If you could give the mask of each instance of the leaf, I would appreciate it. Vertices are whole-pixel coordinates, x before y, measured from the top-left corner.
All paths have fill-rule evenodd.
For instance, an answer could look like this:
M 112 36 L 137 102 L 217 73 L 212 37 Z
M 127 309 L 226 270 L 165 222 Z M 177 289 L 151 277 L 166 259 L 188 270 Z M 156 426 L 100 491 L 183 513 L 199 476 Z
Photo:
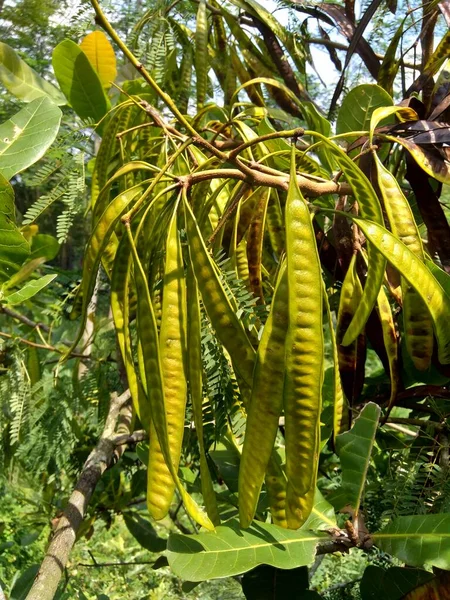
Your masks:
M 15 224 L 14 190 L 7 180 L 0 175 L 0 284 L 6 281 L 18 271 L 22 264 L 29 257 L 29 245 Z
M 25 570 L 15 582 L 12 588 L 9 598 L 12 600 L 25 600 L 27 595 L 30 590 L 34 580 L 39 570 L 40 565 L 36 564 L 31 566 Z
M 383 551 L 392 555 L 411 566 L 421 567 L 425 564 L 448 570 L 450 566 L 450 514 L 420 515 L 399 517 L 390 522 L 382 531 L 372 536 L 375 545 Z
M 75 43 L 67 39 L 57 45 L 53 52 L 52 61 L 56 77 L 64 94 L 72 107 L 79 117 L 83 119 L 93 119 L 97 122 L 104 116 L 109 109 L 109 102 L 106 96 L 100 79 L 82 49 Z
M 381 597 L 384 600 L 400 600 L 410 591 L 420 585 L 428 581 L 434 577 L 432 573 L 425 571 L 416 569 L 397 567 L 392 567 L 386 570 L 380 567 L 370 565 L 366 567 L 360 586 L 360 590 L 362 600 L 379 600 Z
M 342 494 L 340 498 L 340 504 L 350 504 L 354 510 L 356 517 L 358 513 L 366 478 L 380 413 L 380 407 L 374 403 L 370 402 L 365 406 L 349 431 L 336 437 L 336 450 L 341 460 L 342 476 Z
M 80 47 L 88 59 L 93 68 L 97 74 L 104 88 L 108 90 L 115 79 L 117 74 L 116 61 L 116 57 L 112 46 L 105 34 L 101 31 L 95 31 L 85 36 L 80 45 Z
M 219 476 L 225 483 L 231 492 L 238 492 L 238 482 L 240 458 L 240 454 L 236 446 L 228 442 L 225 438 L 222 442 L 215 444 L 214 448 L 208 452 L 210 456 L 217 467 Z
M 390 141 L 398 143 L 404 147 L 408 151 L 419 166 L 422 169 L 430 176 L 442 183 L 450 185 L 450 165 L 449 161 L 443 158 L 438 152 L 422 147 L 407 139 L 398 138 L 387 134 L 384 138 Z
M 3 300 L 4 303 L 10 305 L 10 306 L 20 304 L 33 297 L 44 288 L 50 284 L 57 276 L 56 273 L 52 275 L 46 275 L 36 280 L 31 281 L 26 283 L 21 289 L 6 296 Z
M 373 84 L 363 84 L 354 88 L 345 96 L 338 114 L 336 128 L 337 133 L 344 133 L 354 131 L 367 131 L 369 128 L 371 116 L 375 109 L 392 105 L 393 101 L 390 95 L 384 89 L 377 85 Z
M 26 102 L 30 102 L 35 99 L 43 96 L 47 96 L 52 99 L 54 103 L 60 106 L 66 104 L 65 96 L 54 86 L 45 80 L 21 59 L 11 47 L 0 41 L 0 81 L 15 97 Z
M 450 316 L 450 296 L 446 293 L 437 280 L 423 263 L 406 245 L 401 242 L 383 227 L 375 223 L 368 222 L 361 219 L 353 219 L 365 235 L 377 249 L 401 274 L 423 299 L 431 316 L 438 344 L 438 351 L 439 361 L 443 364 L 450 364 L 450 331 L 448 327 L 448 323 Z
M 405 20 L 403 20 L 400 24 L 394 35 L 390 41 L 385 53 L 378 75 L 377 83 L 387 92 L 392 95 L 393 91 L 393 84 L 399 67 L 400 61 L 395 59 L 396 52 L 400 41 L 402 39 Z
M 445 600 L 450 600 L 450 573 L 447 571 L 442 571 L 430 580 L 427 582 L 411 590 L 407 595 L 403 597 L 403 600 L 428 600 L 432 599 Z
M 54 140 L 58 132 L 62 111 L 47 97 L 42 97 L 34 100 L 0 126 L 0 173 L 8 180 L 34 163 L 42 157 Z
M 142 547 L 154 553 L 163 552 L 167 546 L 167 540 L 160 538 L 152 525 L 149 519 L 143 517 L 136 512 L 124 512 L 123 517 L 126 525 L 129 531 Z
M 31 250 L 30 259 L 39 258 L 45 258 L 46 261 L 52 260 L 56 257 L 59 251 L 60 246 L 57 240 L 54 236 L 47 234 L 38 234 L 33 236 L 31 240 Z
M 242 579 L 242 590 L 247 600 L 284 600 L 287 598 L 294 600 L 304 598 L 303 593 L 309 587 L 308 572 L 308 568 L 303 566 L 288 570 L 283 570 L 273 567 L 265 565 L 261 565 L 244 575 Z
M 316 487 L 314 498 L 314 505 L 311 513 L 306 521 L 300 529 L 313 531 L 324 530 L 336 527 L 337 526 L 336 522 L 335 511 L 333 507 L 322 495 L 320 491 Z
M 261 564 L 265 564 L 284 569 L 293 569 L 297 567 L 307 565 L 313 560 L 317 544 L 324 538 L 323 534 L 313 534 L 302 530 L 294 531 L 261 522 L 253 522 L 249 529 L 241 530 L 237 520 L 233 519 L 218 527 L 214 533 L 202 533 L 194 535 L 173 534 L 169 537 L 167 555 L 171 569 L 178 576 L 191 581 L 200 581 L 231 576 L 246 572 Z

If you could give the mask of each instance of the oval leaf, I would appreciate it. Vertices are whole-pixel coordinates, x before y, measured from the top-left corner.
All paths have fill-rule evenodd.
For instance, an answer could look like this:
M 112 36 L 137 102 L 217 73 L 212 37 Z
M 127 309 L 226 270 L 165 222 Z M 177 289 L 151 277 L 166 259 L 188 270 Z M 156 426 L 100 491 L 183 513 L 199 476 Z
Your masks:
M 116 59 L 113 48 L 106 36 L 102 31 L 94 31 L 85 37 L 80 44 L 80 47 L 83 51 L 97 74 L 104 88 L 109 89 L 117 74 Z
M 149 520 L 134 512 L 123 513 L 124 521 L 129 531 L 142 547 L 152 552 L 156 553 L 164 551 L 167 545 L 167 541 L 159 536 Z
M 371 116 L 375 109 L 380 107 L 391 106 L 393 101 L 390 95 L 378 85 L 370 84 L 363 84 L 354 88 L 345 96 L 337 118 L 336 130 L 338 134 L 353 131 L 365 131 L 369 129 Z
M 297 567 L 307 565 L 313 560 L 317 544 L 324 538 L 324 534 L 313 534 L 302 530 L 292 531 L 273 525 L 260 522 L 254 523 L 246 530 L 240 529 L 238 521 L 233 519 L 222 526 L 217 527 L 215 533 L 202 533 L 194 535 L 173 534 L 169 537 L 167 557 L 171 568 L 175 574 L 190 581 L 201 581 L 209 579 L 227 577 L 246 572 L 261 564 L 265 564 L 284 569 L 293 569 Z
M 0 82 L 16 97 L 25 102 L 30 102 L 35 99 L 43 96 L 47 96 L 51 98 L 55 104 L 60 105 L 67 104 L 64 95 L 54 86 L 45 80 L 21 59 L 11 47 L 0 41 Z
M 7 180 L 39 160 L 54 140 L 58 132 L 62 112 L 48 97 L 42 97 L 34 100 L 0 126 L 0 172 Z
M 98 122 L 109 109 L 109 102 L 106 96 L 99 78 L 86 55 L 78 45 L 70 40 L 64 40 L 53 50 L 52 62 L 56 77 L 64 94 L 72 107 L 79 117 L 83 119 L 93 119 Z

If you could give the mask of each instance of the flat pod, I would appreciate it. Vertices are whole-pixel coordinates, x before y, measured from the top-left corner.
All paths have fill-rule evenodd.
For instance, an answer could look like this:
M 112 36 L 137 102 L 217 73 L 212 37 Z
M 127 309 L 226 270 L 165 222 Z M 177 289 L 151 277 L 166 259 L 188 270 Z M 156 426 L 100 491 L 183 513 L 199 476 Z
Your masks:
M 450 317 L 450 298 L 433 275 L 422 261 L 405 245 L 383 227 L 375 223 L 372 223 L 356 218 L 354 220 L 366 236 L 383 256 L 398 270 L 405 279 L 417 292 L 424 302 L 432 319 L 438 345 L 438 359 L 443 364 L 450 364 L 450 329 L 448 325 Z
M 298 496 L 306 495 L 312 486 L 316 476 L 320 438 L 320 417 L 322 398 L 324 346 L 322 318 L 323 290 L 321 267 L 308 206 L 298 186 L 295 168 L 295 151 L 293 147 L 290 181 L 286 205 L 286 248 L 288 287 L 289 317 L 286 345 L 286 373 L 284 395 L 286 456 L 286 471 L 288 482 Z
M 184 430 L 185 412 L 187 396 L 186 339 L 187 320 L 186 315 L 186 286 L 181 246 L 177 225 L 177 204 L 170 220 L 166 242 L 166 252 L 163 287 L 161 322 L 159 341 L 168 440 L 171 458 L 174 468 L 178 471 Z M 175 486 L 170 470 L 166 464 L 154 425 L 150 431 L 149 457 L 147 485 L 147 502 L 150 512 L 155 519 L 162 519 L 167 515 L 174 494 Z
M 279 419 L 282 410 L 285 368 L 286 335 L 288 326 L 288 292 L 286 263 L 282 264 L 270 311 L 257 351 L 250 404 L 248 412 L 244 443 L 239 472 L 239 502 L 240 522 L 243 527 L 249 527 L 255 513 L 260 491 L 271 456 L 278 429 Z

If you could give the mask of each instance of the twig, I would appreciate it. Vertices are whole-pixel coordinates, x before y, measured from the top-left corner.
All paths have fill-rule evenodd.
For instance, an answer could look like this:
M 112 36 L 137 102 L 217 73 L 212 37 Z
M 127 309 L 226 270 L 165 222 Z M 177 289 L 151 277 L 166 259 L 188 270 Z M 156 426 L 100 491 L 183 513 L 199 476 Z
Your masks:
M 21 337 L 18 337 L 8 333 L 0 331 L 0 337 L 13 340 L 27 345 L 33 347 L 40 349 L 44 349 L 51 352 L 55 352 L 59 354 L 65 354 L 65 351 L 59 349 L 55 347 L 50 345 L 46 345 L 34 342 Z M 71 352 L 68 356 L 68 358 L 78 358 L 86 360 L 93 360 L 91 356 L 89 356 L 79 353 L 75 352 Z
M 140 561 L 118 562 L 108 562 L 100 563 L 96 561 L 94 564 L 82 563 L 77 564 L 78 567 L 92 568 L 115 567 L 127 566 L 142 565 L 154 565 L 156 561 Z
M 23 315 L 3 305 L 0 305 L 0 312 L 5 314 L 16 320 L 17 320 L 26 325 L 34 329 L 40 329 L 46 332 L 50 332 L 50 327 L 44 323 L 34 321 Z
M 77 532 L 85 516 L 90 499 L 100 478 L 104 472 L 123 451 L 123 447 L 119 450 L 113 442 L 117 432 L 125 433 L 131 418 L 131 412 L 128 406 L 131 393 L 127 390 L 120 396 L 112 394 L 109 410 L 101 438 L 90 454 L 81 472 L 78 481 L 55 531 L 35 580 L 25 600 L 52 600 L 54 597 L 76 539 Z
M 389 417 L 387 420 L 387 424 L 391 423 L 396 424 L 400 424 L 416 426 L 422 427 L 425 426 L 429 426 L 439 430 L 445 429 L 445 425 L 441 423 L 429 420 L 418 419 L 414 418 L 405 418 Z

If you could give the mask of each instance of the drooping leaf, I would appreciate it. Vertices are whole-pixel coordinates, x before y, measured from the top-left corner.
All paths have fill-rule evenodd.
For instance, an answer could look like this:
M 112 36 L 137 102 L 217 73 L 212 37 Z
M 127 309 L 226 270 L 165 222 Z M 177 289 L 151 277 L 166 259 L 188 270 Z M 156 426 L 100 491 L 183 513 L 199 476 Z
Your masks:
M 346 94 L 338 114 L 336 128 L 337 133 L 344 133 L 352 131 L 365 131 L 369 129 L 371 116 L 375 109 L 392 105 L 393 101 L 390 95 L 384 89 L 377 85 L 371 84 L 364 84 L 355 87 Z
M 83 119 L 92 119 L 97 122 L 105 115 L 109 108 L 109 102 L 106 96 L 100 79 L 83 50 L 73 41 L 67 39 L 57 45 L 53 52 L 52 61 L 56 77 L 64 94 L 72 107 L 79 117 Z
M 419 567 L 430 565 L 446 570 L 450 569 L 450 514 L 429 514 L 425 515 L 405 516 L 399 517 L 390 522 L 382 531 L 372 536 L 375 545 L 385 552 L 389 553 L 409 565 Z
M 354 510 L 356 516 L 358 513 L 366 480 L 367 471 L 369 464 L 381 407 L 369 401 L 365 406 L 349 431 L 336 437 L 336 450 L 341 460 L 342 474 L 342 490 L 338 501 L 341 507 L 349 503 Z
M 66 100 L 63 94 L 54 86 L 45 80 L 26 63 L 21 59 L 11 47 L 0 41 L 0 82 L 15 96 L 19 99 L 25 102 L 30 102 L 35 99 L 43 96 L 47 96 L 52 99 L 54 103 L 60 106 L 66 104 Z
M 6 281 L 18 271 L 24 261 L 28 258 L 30 250 L 28 243 L 15 224 L 14 192 L 9 182 L 0 175 L 0 284 Z
M 155 529 L 149 520 L 136 512 L 124 512 L 123 517 L 127 528 L 140 545 L 150 551 L 155 553 L 164 551 L 167 546 L 167 540 L 159 537 Z
M 112 46 L 105 34 L 101 31 L 95 31 L 85 36 L 80 44 L 80 48 L 82 49 L 99 78 L 103 86 L 106 90 L 110 88 L 112 83 L 115 79 L 117 74 L 116 59 Z
M 238 521 L 233 519 L 218 527 L 214 533 L 201 533 L 194 535 L 173 534 L 169 537 L 167 554 L 170 567 L 176 575 L 190 581 L 199 581 L 230 576 L 246 572 L 261 564 L 265 564 L 284 569 L 291 569 L 309 564 L 313 558 L 317 544 L 324 538 L 323 534 L 314 534 L 302 530 L 294 531 L 260 522 L 253 522 L 251 526 L 244 530 L 239 527 Z
M 377 566 L 369 565 L 365 570 L 360 586 L 361 596 L 362 600 L 377 600 L 381 598 L 384 600 L 400 600 L 410 591 L 433 578 L 433 574 L 427 571 L 417 569 L 397 567 L 392 567 L 386 570 Z
M 15 305 L 20 304 L 33 297 L 44 288 L 50 284 L 57 276 L 56 274 L 50 275 L 50 274 L 42 277 L 38 279 L 27 282 L 21 289 L 6 296 L 3 300 L 4 303 L 10 305 Z
M 0 172 L 6 179 L 10 179 L 40 159 L 52 143 L 57 135 L 61 118 L 61 111 L 46 95 L 34 100 L 0 126 Z
M 386 50 L 378 75 L 378 84 L 387 92 L 392 95 L 393 91 L 393 84 L 399 67 L 400 61 L 395 59 L 397 49 L 403 34 L 404 26 L 404 21 L 402 21 L 391 40 Z

